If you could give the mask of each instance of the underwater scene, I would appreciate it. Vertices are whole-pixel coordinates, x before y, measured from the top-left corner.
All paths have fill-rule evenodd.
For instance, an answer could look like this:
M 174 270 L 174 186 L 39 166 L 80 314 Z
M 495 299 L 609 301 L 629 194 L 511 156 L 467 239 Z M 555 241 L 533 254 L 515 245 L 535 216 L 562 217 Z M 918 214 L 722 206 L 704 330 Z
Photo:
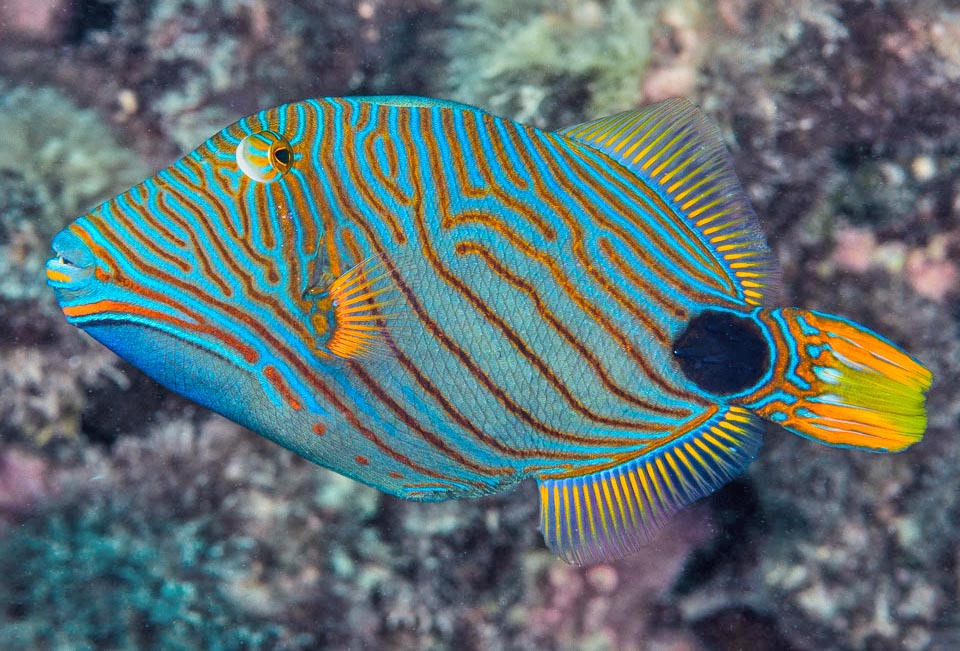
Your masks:
M 960 646 L 960 6 L 949 0 L 9 0 L 0 3 L 0 551 L 0 651 L 175 650 L 950 651 Z

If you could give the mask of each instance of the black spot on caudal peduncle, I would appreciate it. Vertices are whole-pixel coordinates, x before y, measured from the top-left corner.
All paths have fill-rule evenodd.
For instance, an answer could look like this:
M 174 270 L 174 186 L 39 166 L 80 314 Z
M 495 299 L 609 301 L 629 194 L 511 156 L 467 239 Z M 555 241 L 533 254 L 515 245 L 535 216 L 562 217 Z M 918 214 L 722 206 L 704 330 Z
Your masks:
M 673 352 L 684 375 L 704 391 L 717 394 L 731 394 L 741 392 L 753 386 L 763 377 L 770 365 L 770 355 L 769 346 L 759 326 L 753 319 L 722 311 L 708 310 L 692 319 L 686 329 L 674 343 Z

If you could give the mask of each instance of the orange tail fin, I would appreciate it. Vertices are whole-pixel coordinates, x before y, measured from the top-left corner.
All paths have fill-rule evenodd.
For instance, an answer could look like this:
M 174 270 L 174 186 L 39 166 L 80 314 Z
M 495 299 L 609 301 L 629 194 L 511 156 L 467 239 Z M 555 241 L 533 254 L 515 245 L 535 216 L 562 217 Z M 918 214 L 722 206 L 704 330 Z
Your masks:
M 931 373 L 911 357 L 880 336 L 863 327 L 838 317 L 791 308 L 766 311 L 762 317 L 771 327 L 777 350 L 773 376 L 770 382 L 746 399 L 745 407 L 795 433 L 834 446 L 862 448 L 880 452 L 901 451 L 921 439 L 926 428 L 925 393 L 932 381 Z

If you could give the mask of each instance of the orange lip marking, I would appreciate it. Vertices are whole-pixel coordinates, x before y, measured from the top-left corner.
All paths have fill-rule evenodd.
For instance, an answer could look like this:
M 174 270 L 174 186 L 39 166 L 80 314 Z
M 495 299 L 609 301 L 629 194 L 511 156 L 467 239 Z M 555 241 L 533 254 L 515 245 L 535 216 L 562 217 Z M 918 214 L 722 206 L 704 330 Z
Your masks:
M 168 315 L 155 310 L 151 310 L 123 302 L 109 300 L 97 301 L 97 302 L 65 307 L 62 311 L 68 316 L 77 317 L 106 312 L 124 312 L 133 313 L 148 317 L 161 318 L 166 321 L 175 321 Z M 196 324 L 188 324 L 193 327 Z
M 59 282 L 71 282 L 71 277 L 61 272 L 54 270 L 50 269 L 46 269 L 46 274 L 48 279 L 52 281 Z

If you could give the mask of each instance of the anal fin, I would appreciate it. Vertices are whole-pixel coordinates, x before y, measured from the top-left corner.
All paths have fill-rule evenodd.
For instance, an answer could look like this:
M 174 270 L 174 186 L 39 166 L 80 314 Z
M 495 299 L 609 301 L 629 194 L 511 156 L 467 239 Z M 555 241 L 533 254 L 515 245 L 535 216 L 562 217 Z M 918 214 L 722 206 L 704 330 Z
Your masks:
M 654 451 L 620 465 L 588 475 L 539 480 L 541 499 L 540 528 L 547 546 L 567 562 L 581 565 L 619 558 L 631 554 L 650 541 L 671 515 L 690 503 L 711 493 L 740 474 L 755 457 L 762 442 L 763 424 L 758 417 L 740 407 L 724 407 L 704 423 Z

